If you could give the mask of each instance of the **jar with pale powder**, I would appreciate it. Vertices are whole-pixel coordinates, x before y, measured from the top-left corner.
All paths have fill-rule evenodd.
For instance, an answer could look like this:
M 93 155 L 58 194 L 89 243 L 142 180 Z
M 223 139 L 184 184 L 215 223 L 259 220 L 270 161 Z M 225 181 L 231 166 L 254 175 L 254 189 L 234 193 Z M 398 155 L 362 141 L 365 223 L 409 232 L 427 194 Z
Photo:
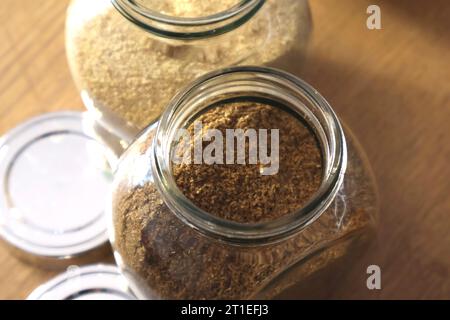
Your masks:
M 244 299 L 281 297 L 296 298 L 313 298 L 318 290 L 329 293 L 348 263 L 353 263 L 374 230 L 378 211 L 376 189 L 369 165 L 357 142 L 340 121 L 326 100 L 313 88 L 298 78 L 279 70 L 257 67 L 237 67 L 218 71 L 200 78 L 172 100 L 158 122 L 144 130 L 122 156 L 115 174 L 110 212 L 110 237 L 118 264 L 138 297 L 154 299 Z M 244 144 L 239 145 L 238 131 L 245 134 Z M 203 155 L 197 161 L 197 146 Z M 252 150 L 259 151 L 254 163 Z
M 73 0 L 68 10 L 66 29 L 66 47 L 70 68 L 85 105 L 97 121 L 97 129 L 103 136 L 114 135 L 124 145 L 128 144 L 140 130 L 157 120 L 171 97 L 190 81 L 205 73 L 228 66 L 246 64 L 271 66 L 285 69 L 293 73 L 298 73 L 311 29 L 309 6 L 307 0 L 226 0 L 222 1 L 204 0 L 94 0 Z

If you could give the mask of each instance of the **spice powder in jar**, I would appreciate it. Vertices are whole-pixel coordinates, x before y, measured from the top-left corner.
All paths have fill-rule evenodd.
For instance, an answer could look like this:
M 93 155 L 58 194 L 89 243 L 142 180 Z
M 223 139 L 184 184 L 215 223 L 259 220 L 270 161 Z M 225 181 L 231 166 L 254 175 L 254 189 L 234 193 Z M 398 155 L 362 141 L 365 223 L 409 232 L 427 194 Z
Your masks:
M 229 31 L 224 34 L 197 40 L 169 39 L 148 31 L 145 26 L 138 27 L 126 19 L 111 5 L 110 0 L 100 0 L 94 7 L 91 0 L 73 0 L 68 12 L 66 32 L 66 45 L 69 64 L 75 81 L 82 94 L 84 104 L 98 116 L 107 130 L 132 137 L 160 116 L 164 108 L 177 91 L 196 78 L 208 72 L 224 67 L 241 64 L 267 65 L 288 69 L 297 69 L 306 46 L 310 30 L 310 16 L 308 2 L 304 0 L 253 0 L 260 8 L 257 13 L 241 26 L 234 30 L 239 23 L 230 23 Z M 195 19 L 215 14 L 225 15 L 225 10 L 234 8 L 243 1 L 233 0 L 218 1 L 206 0 L 141 0 L 134 3 L 144 11 L 150 8 L 152 14 L 157 13 L 178 19 L 188 18 Z M 189 34 L 193 28 L 185 27 L 180 34 Z M 120 6 L 123 1 L 115 0 L 116 6 Z
M 250 67 L 213 74 L 192 88 L 187 89 L 177 103 L 187 102 L 181 108 L 168 110 L 156 130 L 151 126 L 134 142 L 123 156 L 115 176 L 112 207 L 113 229 L 112 241 L 117 262 L 128 279 L 134 291 L 140 298 L 165 299 L 237 299 L 272 298 L 305 279 L 353 252 L 360 240 L 370 234 L 377 211 L 376 195 L 370 170 L 356 142 L 348 131 L 344 138 L 342 128 L 329 106 L 323 104 L 315 117 L 336 122 L 320 124 L 307 121 L 298 110 L 310 107 L 309 101 L 288 106 L 283 104 L 278 98 L 263 97 L 243 94 L 240 98 L 223 99 L 223 94 L 219 90 L 209 98 L 216 99 L 198 111 L 189 108 L 189 94 L 201 96 L 195 90 L 209 91 L 215 84 L 211 79 L 216 76 L 224 82 L 247 77 L 251 78 L 247 84 L 260 88 L 255 73 L 265 75 L 262 81 L 266 86 L 274 73 L 278 81 L 287 81 L 283 72 Z M 200 134 L 201 150 L 205 150 L 216 140 L 208 132 L 215 130 L 225 137 L 227 129 L 256 130 L 267 130 L 267 154 L 273 153 L 274 129 L 278 129 L 279 153 L 278 170 L 273 174 L 266 174 L 267 162 L 250 164 L 250 139 L 245 140 L 245 164 L 228 164 L 224 156 L 222 163 L 195 162 L 196 139 Z M 264 238 L 250 238 L 267 230 L 255 226 L 277 223 L 284 220 L 302 223 L 305 217 L 304 225 L 275 239 L 264 234 Z M 318 201 L 317 195 L 331 176 L 330 158 L 338 164 L 341 158 L 345 166 L 337 169 L 339 180 L 331 180 L 332 191 Z M 175 144 L 170 130 L 179 126 L 189 133 Z M 173 156 L 190 155 L 191 162 L 168 161 L 165 145 Z M 319 214 L 311 216 L 298 216 L 307 208 L 318 208 Z M 271 91 L 280 96 L 293 87 L 283 86 L 282 90 L 276 82 L 269 82 L 280 91 Z M 325 137 L 335 128 L 335 135 L 330 138 L 344 143 L 341 146 Z M 189 220 L 180 210 L 195 216 L 196 220 Z M 171 180 L 160 180 L 166 170 Z M 223 223 L 216 220 L 228 222 L 226 232 L 222 232 Z M 201 130 L 196 129 L 197 122 L 202 124 Z M 294 85 L 309 87 L 303 82 Z M 234 148 L 235 161 L 239 150 Z M 321 127 L 327 135 L 319 134 Z M 336 156 L 342 151 L 343 158 Z
M 227 134 L 225 130 L 255 130 L 255 134 L 263 130 L 267 130 L 268 138 L 267 143 L 270 147 L 271 129 L 279 130 L 278 153 L 279 155 L 277 173 L 262 175 L 263 163 L 249 164 L 249 139 L 246 139 L 245 152 L 246 159 L 245 164 L 237 164 L 238 144 L 233 140 L 233 149 L 234 161 L 227 165 L 225 158 L 227 154 L 223 154 L 222 164 L 182 164 L 174 165 L 173 172 L 177 185 L 187 198 L 203 210 L 224 219 L 244 223 L 266 222 L 293 212 L 305 205 L 320 186 L 322 173 L 321 151 L 314 135 L 309 128 L 296 117 L 280 108 L 256 102 L 235 102 L 213 107 L 194 121 L 202 124 L 202 131 L 204 136 L 210 130 L 219 130 L 225 138 Z M 188 127 L 189 134 L 194 135 L 194 123 Z M 194 155 L 194 143 L 189 143 L 190 151 Z M 211 142 L 204 142 L 204 148 Z M 185 150 L 178 150 L 182 155 Z M 224 146 L 225 151 L 230 146 Z

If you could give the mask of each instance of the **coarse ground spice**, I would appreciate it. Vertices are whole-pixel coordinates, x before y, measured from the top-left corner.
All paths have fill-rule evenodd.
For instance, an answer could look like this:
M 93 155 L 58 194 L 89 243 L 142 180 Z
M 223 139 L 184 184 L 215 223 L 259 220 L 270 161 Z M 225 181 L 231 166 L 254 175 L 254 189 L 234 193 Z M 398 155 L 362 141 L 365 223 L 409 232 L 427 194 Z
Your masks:
M 263 129 L 268 130 L 268 146 L 270 146 L 270 130 L 279 129 L 279 168 L 277 174 L 267 175 L 261 175 L 262 163 L 249 164 L 248 156 L 249 152 L 248 139 L 246 141 L 246 164 L 236 164 L 237 143 L 234 143 L 235 164 L 226 164 L 224 152 L 223 164 L 177 164 L 173 166 L 173 175 L 178 186 L 185 196 L 200 208 L 209 213 L 228 220 L 245 223 L 267 222 L 293 212 L 303 207 L 306 203 L 320 187 L 322 175 L 322 166 L 321 151 L 313 133 L 296 117 L 280 108 L 257 102 L 235 102 L 215 106 L 194 120 L 202 123 L 204 136 L 207 130 L 218 129 L 226 137 L 226 129 L 258 130 Z M 194 136 L 194 122 L 187 129 Z M 194 143 L 188 143 L 192 155 L 194 152 Z
M 152 155 L 151 143 L 153 130 L 135 142 L 128 151 L 117 173 L 113 201 L 114 247 L 120 259 L 123 269 L 134 285 L 144 290 L 148 298 L 183 299 L 230 299 L 271 298 L 293 284 L 326 267 L 352 250 L 352 241 L 365 234 L 374 225 L 377 210 L 376 203 L 376 195 L 368 166 L 361 157 L 351 135 L 347 132 L 348 156 L 348 165 L 342 186 L 330 206 L 317 220 L 293 236 L 276 243 L 259 246 L 240 246 L 218 241 L 203 235 L 177 218 L 164 202 L 151 177 L 149 160 Z M 288 268 L 292 273 L 284 273 Z M 270 290 L 262 291 L 267 286 Z M 217 184 L 222 182 L 218 177 Z M 272 282 L 275 277 L 278 281 Z
M 83 95 L 85 103 L 99 112 L 104 120 L 112 127 L 122 129 L 135 134 L 159 117 L 163 109 L 177 91 L 192 80 L 205 73 L 227 66 L 241 64 L 266 65 L 288 69 L 293 73 L 300 64 L 300 59 L 305 48 L 310 29 L 309 7 L 305 0 L 268 0 L 258 14 L 239 28 L 219 37 L 209 38 L 197 43 L 164 40 L 151 35 L 137 27 L 124 18 L 108 1 L 103 0 L 94 6 L 90 0 L 74 0 L 68 12 L 66 41 L 68 60 L 76 83 Z M 184 0 L 164 1 L 148 0 L 141 3 L 147 7 L 155 6 L 156 10 L 184 16 L 202 16 L 217 7 L 221 11 L 236 4 L 236 0 L 215 1 L 195 0 L 188 1 Z

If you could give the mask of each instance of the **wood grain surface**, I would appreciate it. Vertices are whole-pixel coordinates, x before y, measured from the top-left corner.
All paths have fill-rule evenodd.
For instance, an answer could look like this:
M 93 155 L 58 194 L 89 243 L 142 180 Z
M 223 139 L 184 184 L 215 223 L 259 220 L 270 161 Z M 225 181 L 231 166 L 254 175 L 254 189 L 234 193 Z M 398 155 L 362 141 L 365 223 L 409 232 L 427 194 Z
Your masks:
M 314 23 L 314 31 L 302 77 L 318 89 L 353 130 L 366 151 L 374 170 L 380 190 L 381 212 L 378 239 L 367 251 L 362 258 L 353 262 L 342 276 L 339 283 L 322 296 L 327 298 L 386 299 L 409 299 L 450 298 L 450 151 L 449 126 L 450 116 L 449 59 L 450 3 L 445 0 L 428 1 L 384 0 L 369 1 L 337 0 L 311 0 L 311 6 Z M 0 135 L 26 119 L 50 111 L 66 109 L 84 110 L 67 68 L 64 45 L 64 23 L 67 0 L 1 0 L 0 9 Z M 6 249 L 0 247 L 0 299 L 23 299 L 37 286 L 56 274 L 20 261 Z M 382 290 L 371 291 L 366 288 L 366 267 L 372 264 L 380 265 L 382 272 Z M 382 30 L 367 30 L 366 25 L 366 9 L 369 4 L 378 4 L 382 11 Z

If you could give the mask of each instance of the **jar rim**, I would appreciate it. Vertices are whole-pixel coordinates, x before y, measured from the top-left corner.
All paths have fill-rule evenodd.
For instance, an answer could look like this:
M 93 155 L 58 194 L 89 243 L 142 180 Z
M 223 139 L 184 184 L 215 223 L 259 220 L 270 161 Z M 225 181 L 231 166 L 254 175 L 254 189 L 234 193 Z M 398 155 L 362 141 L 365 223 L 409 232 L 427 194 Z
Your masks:
M 169 104 L 159 121 L 154 141 L 152 145 L 152 170 L 155 184 L 167 206 L 172 210 L 177 217 L 190 226 L 206 235 L 227 242 L 239 244 L 266 244 L 284 239 L 303 229 L 315 221 L 328 207 L 334 199 L 342 184 L 347 165 L 347 147 L 344 133 L 340 121 L 327 101 L 322 97 L 318 91 L 302 80 L 286 72 L 277 69 L 262 67 L 242 66 L 224 69 L 210 73 L 198 79 L 177 95 Z M 309 100 L 322 113 L 324 129 L 327 135 L 326 152 L 324 176 L 321 185 L 316 193 L 305 206 L 290 214 L 268 222 L 250 223 L 241 223 L 223 219 L 206 212 L 198 207 L 185 196 L 177 186 L 172 174 L 170 156 L 172 146 L 171 131 L 177 128 L 175 123 L 177 119 L 186 109 L 189 105 L 189 98 L 198 95 L 205 99 L 205 95 L 198 94 L 209 88 L 210 89 L 224 81 L 232 81 L 233 77 L 253 79 L 246 82 L 262 80 L 287 85 Z
M 223 11 L 209 15 L 198 17 L 181 17 L 171 16 L 143 6 L 138 4 L 133 0 L 111 0 L 113 5 L 123 16 L 136 25 L 147 31 L 160 37 L 172 39 L 187 40 L 194 40 L 207 38 L 217 36 L 228 32 L 237 28 L 249 20 L 264 4 L 267 0 L 241 0 L 235 5 Z

